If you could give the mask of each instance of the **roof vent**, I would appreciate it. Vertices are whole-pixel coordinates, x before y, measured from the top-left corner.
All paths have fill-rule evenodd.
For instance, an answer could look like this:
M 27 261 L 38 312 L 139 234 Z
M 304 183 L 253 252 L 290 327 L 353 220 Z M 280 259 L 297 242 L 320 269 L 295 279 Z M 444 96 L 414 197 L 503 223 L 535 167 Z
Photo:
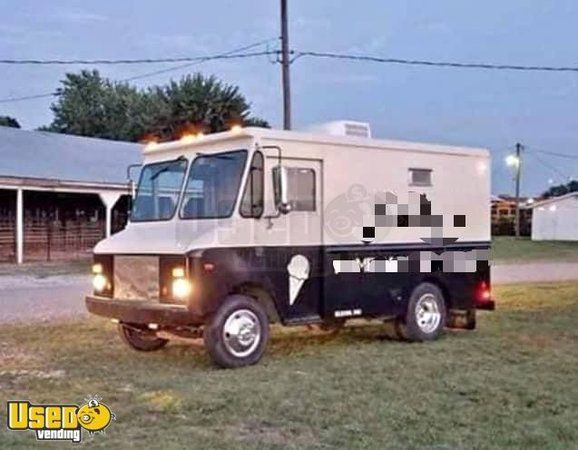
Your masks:
M 364 122 L 346 121 L 334 121 L 316 125 L 309 127 L 308 131 L 315 133 L 339 136 L 349 136 L 356 137 L 371 138 L 371 132 L 370 125 Z

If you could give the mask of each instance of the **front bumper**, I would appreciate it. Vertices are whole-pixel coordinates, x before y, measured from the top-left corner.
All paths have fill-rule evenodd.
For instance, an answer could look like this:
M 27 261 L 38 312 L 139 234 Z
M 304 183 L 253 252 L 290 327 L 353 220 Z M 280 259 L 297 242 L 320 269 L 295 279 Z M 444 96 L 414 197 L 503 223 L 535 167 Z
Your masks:
M 148 301 L 130 300 L 120 300 L 90 295 L 85 298 L 86 307 L 90 313 L 100 316 L 119 320 L 121 322 L 139 324 L 155 324 L 169 326 L 193 326 L 202 324 L 202 317 L 194 314 L 184 305 L 171 305 L 152 303 Z

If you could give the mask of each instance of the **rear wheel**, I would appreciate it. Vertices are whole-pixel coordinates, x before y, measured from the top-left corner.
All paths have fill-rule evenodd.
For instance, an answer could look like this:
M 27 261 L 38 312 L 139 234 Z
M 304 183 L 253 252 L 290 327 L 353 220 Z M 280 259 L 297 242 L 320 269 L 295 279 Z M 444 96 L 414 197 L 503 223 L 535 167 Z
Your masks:
M 442 332 L 446 322 L 446 309 L 444 297 L 440 289 L 432 283 L 422 283 L 415 288 L 410 297 L 407 310 L 405 317 L 398 318 L 395 325 L 398 336 L 411 341 L 428 341 L 437 339 Z
M 232 295 L 227 297 L 211 319 L 204 332 L 205 345 L 213 361 L 219 366 L 225 368 L 236 368 L 257 363 L 261 358 L 265 350 L 269 335 L 269 324 L 266 312 L 262 305 L 252 298 L 244 295 Z
M 163 348 L 168 342 L 168 340 L 156 337 L 155 334 L 147 330 L 128 324 L 118 323 L 118 331 L 121 338 L 129 347 L 139 351 L 154 351 Z

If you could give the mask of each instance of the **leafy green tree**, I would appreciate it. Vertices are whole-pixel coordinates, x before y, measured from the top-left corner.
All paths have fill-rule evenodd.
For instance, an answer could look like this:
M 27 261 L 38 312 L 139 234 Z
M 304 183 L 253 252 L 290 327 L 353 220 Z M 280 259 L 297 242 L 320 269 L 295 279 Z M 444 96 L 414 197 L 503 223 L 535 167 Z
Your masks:
M 213 76 L 205 77 L 200 74 L 185 77 L 178 81 L 173 81 L 165 86 L 157 86 L 144 90 L 140 90 L 125 83 L 114 82 L 101 76 L 98 71 L 83 71 L 78 74 L 67 74 L 58 93 L 58 101 L 51 106 L 54 117 L 53 122 L 44 130 L 70 134 L 128 141 L 137 141 L 151 135 L 163 140 L 174 139 L 187 132 L 213 132 L 225 130 L 235 123 L 268 126 L 267 122 L 250 116 L 250 105 L 237 87 L 223 83 Z
M 555 197 L 567 194 L 573 192 L 578 192 L 578 180 L 572 180 L 565 184 L 550 187 L 550 188 L 541 195 L 546 198 Z
M 182 78 L 179 82 L 172 81 L 166 86 L 152 88 L 148 92 L 149 100 L 156 109 L 156 113 L 152 118 L 149 130 L 165 139 L 170 139 L 190 129 L 207 132 L 216 132 L 225 130 L 235 123 L 268 126 L 264 120 L 250 117 L 250 105 L 240 92 L 238 87 L 223 83 L 213 76 L 205 77 L 199 74 Z
M 20 124 L 19 123 L 15 118 L 8 116 L 0 116 L 0 126 L 15 128 L 21 128 Z
M 78 74 L 66 74 L 61 87 L 57 90 L 58 100 L 51 107 L 54 117 L 53 121 L 45 130 L 61 133 L 117 140 L 136 141 L 143 131 L 136 126 L 132 116 L 137 112 L 139 105 L 143 102 L 142 95 L 138 90 L 123 83 L 116 83 L 104 78 L 96 71 L 88 71 L 84 70 Z

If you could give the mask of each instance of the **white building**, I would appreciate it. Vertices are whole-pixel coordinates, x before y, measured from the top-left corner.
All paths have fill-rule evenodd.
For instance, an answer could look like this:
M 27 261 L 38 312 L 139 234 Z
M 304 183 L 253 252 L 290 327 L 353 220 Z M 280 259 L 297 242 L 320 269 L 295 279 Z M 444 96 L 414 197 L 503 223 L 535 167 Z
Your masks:
M 572 241 L 578 241 L 578 191 L 561 196 L 547 199 L 536 203 L 530 206 L 533 210 L 532 233 L 531 234 L 532 240 L 549 240 Z

